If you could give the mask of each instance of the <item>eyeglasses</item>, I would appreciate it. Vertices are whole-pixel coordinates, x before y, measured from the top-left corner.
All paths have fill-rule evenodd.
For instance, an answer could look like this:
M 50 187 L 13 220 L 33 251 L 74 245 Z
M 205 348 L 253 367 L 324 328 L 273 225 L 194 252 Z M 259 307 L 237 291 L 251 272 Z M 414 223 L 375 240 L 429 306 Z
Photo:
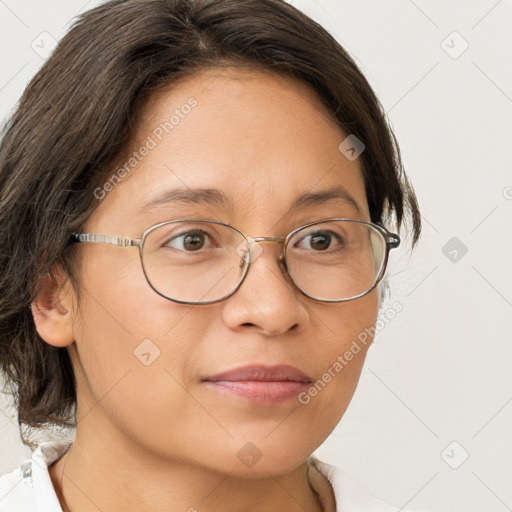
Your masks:
M 340 218 L 331 218 L 310 223 L 291 231 L 285 238 L 273 237 L 250 237 L 228 224 L 219 221 L 198 219 L 183 219 L 164 222 L 148 228 L 141 237 L 136 239 L 95 233 L 72 233 L 71 242 L 88 243 L 104 243 L 122 247 L 133 246 L 138 247 L 144 274 L 150 286 L 160 295 L 175 302 L 186 304 L 210 304 L 226 299 L 238 290 L 246 276 L 250 265 L 263 250 L 256 242 L 277 242 L 283 246 L 279 262 L 285 274 L 289 276 L 301 293 L 314 300 L 325 302 L 344 302 L 362 297 L 374 289 L 384 276 L 390 249 L 398 247 L 400 243 L 399 236 L 390 232 L 381 225 L 366 221 Z

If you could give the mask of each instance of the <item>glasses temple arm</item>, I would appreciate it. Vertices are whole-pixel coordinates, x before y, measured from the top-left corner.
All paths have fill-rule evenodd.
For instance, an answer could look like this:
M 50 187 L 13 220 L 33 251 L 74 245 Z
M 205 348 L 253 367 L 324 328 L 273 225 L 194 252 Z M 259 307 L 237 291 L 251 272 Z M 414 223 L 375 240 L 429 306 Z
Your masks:
M 130 246 L 135 246 L 139 247 L 141 243 L 141 239 L 133 239 L 129 238 L 103 234 L 97 233 L 73 233 L 70 240 L 71 242 L 80 243 L 86 243 L 90 242 L 97 243 L 104 243 L 123 247 Z

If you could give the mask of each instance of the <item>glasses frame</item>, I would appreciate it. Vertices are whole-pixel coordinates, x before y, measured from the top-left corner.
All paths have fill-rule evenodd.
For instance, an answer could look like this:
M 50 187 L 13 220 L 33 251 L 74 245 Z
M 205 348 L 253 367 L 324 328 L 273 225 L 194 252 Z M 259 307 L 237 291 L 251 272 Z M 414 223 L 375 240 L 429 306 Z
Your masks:
M 401 242 L 399 235 L 391 232 L 381 224 L 363 220 L 343 218 L 331 218 L 315 221 L 299 227 L 290 232 L 286 237 L 251 237 L 229 224 L 220 221 L 204 219 L 179 219 L 159 223 L 146 229 L 140 238 L 133 238 L 97 233 L 72 233 L 70 243 L 100 243 L 124 247 L 138 247 L 143 272 L 148 283 L 153 290 L 161 296 L 176 303 L 194 305 L 199 305 L 216 303 L 226 299 L 235 293 L 240 288 L 246 277 L 253 259 L 253 245 L 257 242 L 274 242 L 283 244 L 279 261 L 296 287 L 302 294 L 311 299 L 319 302 L 334 303 L 347 302 L 364 296 L 372 291 L 380 282 L 384 276 L 387 268 L 390 250 L 399 246 Z M 224 226 L 232 229 L 242 236 L 247 242 L 249 252 L 247 257 L 241 257 L 247 263 L 239 282 L 232 291 L 218 299 L 207 301 L 186 301 L 173 298 L 165 294 L 156 288 L 149 277 L 144 264 L 143 250 L 145 241 L 150 233 L 162 226 L 181 222 L 210 223 Z M 298 231 L 319 224 L 334 221 L 345 221 L 368 225 L 377 231 L 383 238 L 386 243 L 384 257 L 379 273 L 372 287 L 362 293 L 355 296 L 343 299 L 321 299 L 314 297 L 303 291 L 287 271 L 286 250 L 291 239 Z

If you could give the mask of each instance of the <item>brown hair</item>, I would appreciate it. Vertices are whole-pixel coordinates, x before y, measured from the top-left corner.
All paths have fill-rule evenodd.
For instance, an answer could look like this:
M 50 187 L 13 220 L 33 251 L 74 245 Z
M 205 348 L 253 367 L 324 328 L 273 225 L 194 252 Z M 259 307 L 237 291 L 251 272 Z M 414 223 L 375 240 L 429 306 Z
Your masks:
M 333 118 L 347 134 L 353 134 L 367 146 L 362 155 L 367 198 L 372 222 L 395 221 L 398 229 L 408 216 L 412 222 L 412 245 L 416 246 L 421 230 L 421 219 L 415 194 L 403 170 L 398 144 L 385 118 L 385 112 L 362 73 L 344 49 L 324 28 L 282 0 L 113 0 L 82 14 L 25 90 L 15 111 L 5 124 L 0 147 L 0 364 L 13 391 L 20 426 L 38 427 L 47 424 L 72 426 L 76 396 L 73 369 L 66 349 L 50 346 L 38 336 L 30 307 L 43 277 L 50 275 L 56 263 L 62 264 L 78 294 L 77 261 L 72 246 L 68 245 L 70 234 L 79 231 L 98 204 L 93 192 L 112 171 L 129 142 L 146 99 L 158 87 L 175 82 L 202 69 L 233 64 L 257 66 L 283 74 L 310 85 Z

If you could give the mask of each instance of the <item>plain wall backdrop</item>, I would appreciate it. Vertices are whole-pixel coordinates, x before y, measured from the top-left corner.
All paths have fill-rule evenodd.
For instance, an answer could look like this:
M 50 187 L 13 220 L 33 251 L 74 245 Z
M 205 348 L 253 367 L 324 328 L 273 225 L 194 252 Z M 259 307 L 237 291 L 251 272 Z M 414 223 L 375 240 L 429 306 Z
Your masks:
M 317 451 L 318 457 L 351 473 L 381 499 L 419 511 L 494 512 L 512 510 L 512 272 L 512 84 L 512 0 L 292 0 L 293 4 L 321 23 L 352 54 L 382 102 L 400 143 L 405 166 L 419 198 L 425 228 L 419 246 L 412 254 L 402 249 L 393 253 L 389 271 L 392 294 L 383 313 L 396 302 L 404 308 L 380 330 L 369 353 L 355 397 L 341 422 Z M 52 41 L 61 39 L 76 15 L 101 3 L 95 0 L 0 0 L 0 118 L 4 120 L 52 47 Z M 5 396 L 0 405 L 0 474 L 11 470 L 31 452 L 20 441 L 14 413 Z

